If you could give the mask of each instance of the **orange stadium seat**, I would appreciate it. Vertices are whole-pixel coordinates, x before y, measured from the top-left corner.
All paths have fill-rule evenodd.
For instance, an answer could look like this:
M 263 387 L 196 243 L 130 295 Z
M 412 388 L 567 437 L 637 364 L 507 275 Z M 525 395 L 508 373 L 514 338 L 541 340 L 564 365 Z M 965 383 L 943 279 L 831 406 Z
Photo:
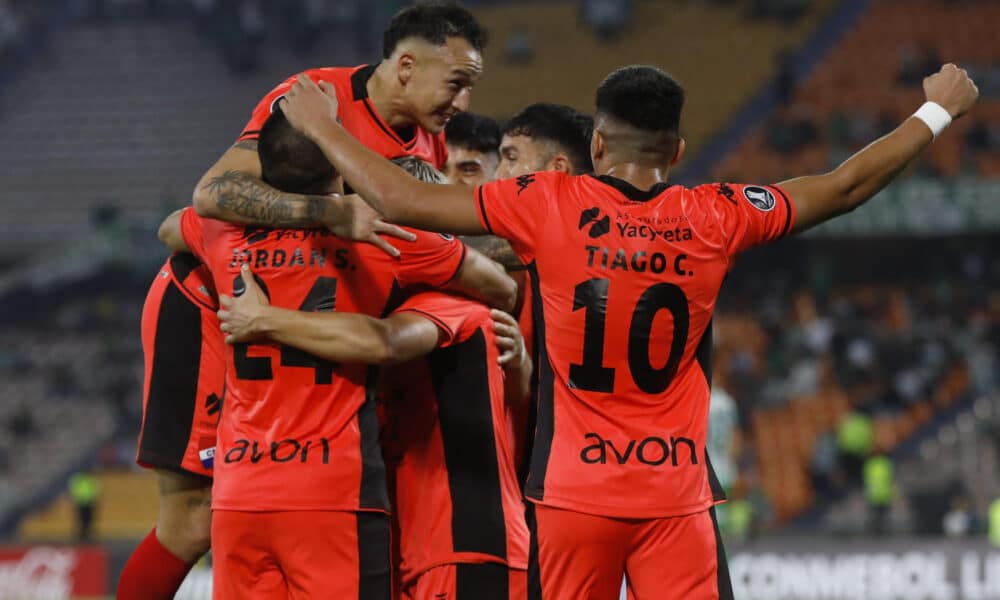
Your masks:
M 944 3 L 934 0 L 884 0 L 872 4 L 861 22 L 851 30 L 795 91 L 795 101 L 807 103 L 816 113 L 816 124 L 823 128 L 834 111 L 841 109 L 862 109 L 875 116 L 884 112 L 900 120 L 914 111 L 924 99 L 921 89 L 904 87 L 897 82 L 900 65 L 899 48 L 911 48 L 915 51 L 932 50 L 941 61 L 984 65 L 1000 63 L 1000 47 L 996 43 L 995 23 L 1000 22 L 1000 3 Z M 757 129 L 732 155 L 722 160 L 715 170 L 716 177 L 750 179 L 774 180 L 825 170 L 827 160 L 817 160 L 813 153 L 830 154 L 821 142 L 801 152 L 801 156 L 777 166 L 774 161 L 779 155 L 764 144 L 765 126 Z M 957 176 L 961 171 L 961 150 L 964 134 L 972 124 L 967 118 L 956 123 L 952 130 L 929 150 L 929 161 L 943 176 Z M 979 118 L 995 123 L 1000 122 L 1000 98 L 983 98 L 975 110 Z M 1000 173 L 1000 165 L 994 156 L 977 157 L 974 167 L 985 176 Z M 941 31 L 961 31 L 963 35 L 940 35 Z

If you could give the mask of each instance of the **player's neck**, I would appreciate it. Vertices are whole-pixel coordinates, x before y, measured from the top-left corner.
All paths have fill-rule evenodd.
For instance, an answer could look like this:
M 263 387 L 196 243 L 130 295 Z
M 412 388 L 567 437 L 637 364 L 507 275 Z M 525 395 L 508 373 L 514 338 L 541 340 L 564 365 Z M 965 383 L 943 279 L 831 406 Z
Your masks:
M 620 163 L 609 166 L 605 169 L 603 174 L 623 180 L 640 190 L 648 190 L 660 183 L 667 181 L 669 174 L 669 169 L 667 168 L 641 166 L 634 163 Z
M 397 83 L 393 82 L 393 74 L 388 71 L 389 65 L 382 61 L 368 80 L 366 86 L 369 98 L 376 112 L 386 124 L 393 128 L 404 128 L 413 124 L 412 119 L 404 113 L 403 103 L 400 97 L 401 91 Z

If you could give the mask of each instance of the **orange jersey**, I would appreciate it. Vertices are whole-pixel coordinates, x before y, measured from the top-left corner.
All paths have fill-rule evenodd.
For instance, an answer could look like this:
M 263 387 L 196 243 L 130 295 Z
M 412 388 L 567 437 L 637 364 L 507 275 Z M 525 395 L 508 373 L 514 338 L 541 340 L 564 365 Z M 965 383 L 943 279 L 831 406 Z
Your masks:
M 383 463 L 378 441 L 378 424 L 373 394 L 368 394 L 368 372 L 364 365 L 339 365 L 286 346 L 274 344 L 239 344 L 227 347 L 226 399 L 218 433 L 213 498 L 214 509 L 251 511 L 290 510 L 389 510 Z M 322 229 L 300 230 L 245 227 L 198 218 L 190 208 L 182 213 L 181 226 L 186 244 L 209 267 L 219 293 L 232 295 L 243 263 L 248 263 L 274 306 L 318 312 L 338 310 L 382 317 L 393 289 L 410 284 L 444 285 L 460 270 L 466 247 L 449 236 L 418 232 L 416 242 L 399 242 L 402 258 L 395 260 L 371 245 L 347 242 Z
M 207 268 L 189 253 L 178 253 L 170 256 L 160 270 L 150 287 L 143 307 L 141 333 L 144 361 L 143 415 L 136 460 L 143 467 L 164 469 L 195 476 L 212 477 L 217 426 L 224 384 L 224 344 L 217 317 L 218 303 L 213 282 Z
M 526 497 L 541 504 L 607 516 L 645 518 L 683 515 L 701 511 L 724 498 L 708 463 L 706 440 L 711 371 L 711 319 L 720 286 L 737 253 L 753 245 L 781 237 L 791 230 L 794 209 L 782 190 L 772 186 L 713 184 L 689 189 L 664 183 L 644 192 L 614 177 L 537 173 L 483 185 L 476 190 L 481 222 L 488 231 L 509 240 L 530 271 L 535 339 L 545 341 L 538 350 L 538 413 Z
M 426 570 L 442 564 L 496 562 L 520 569 L 526 569 L 529 537 L 514 459 L 510 413 L 504 399 L 504 371 L 497 361 L 499 355 L 489 311 L 483 304 L 439 293 L 425 292 L 408 299 L 396 312 L 415 312 L 436 323 L 446 338 L 425 359 L 426 369 L 407 369 L 410 378 L 395 383 L 403 388 L 387 395 L 388 434 L 387 453 L 394 464 L 396 507 L 400 530 L 401 575 L 405 584 Z
M 448 157 L 443 133 L 433 134 L 415 125 L 402 131 L 391 128 L 378 114 L 368 97 L 366 85 L 378 65 L 356 67 L 334 67 L 310 69 L 303 73 L 316 82 L 325 81 L 334 86 L 338 101 L 338 116 L 344 128 L 368 148 L 390 159 L 408 155 L 417 157 L 442 169 Z M 250 119 L 238 140 L 257 139 L 263 125 L 271 113 L 274 105 L 288 90 L 295 81 L 294 75 L 268 93 L 255 108 Z

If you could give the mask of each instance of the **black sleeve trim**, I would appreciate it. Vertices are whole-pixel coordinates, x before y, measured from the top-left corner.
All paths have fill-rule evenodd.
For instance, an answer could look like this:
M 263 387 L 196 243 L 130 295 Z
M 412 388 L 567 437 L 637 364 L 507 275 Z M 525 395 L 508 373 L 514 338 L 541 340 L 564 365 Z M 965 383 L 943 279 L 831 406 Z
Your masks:
M 482 188 L 481 184 L 476 190 L 478 198 L 479 207 L 480 213 L 482 217 L 483 223 L 490 234 L 496 235 L 489 221 L 485 206 Z
M 780 238 L 786 236 L 790 231 L 792 223 L 791 219 L 792 209 L 790 201 L 786 194 L 776 185 L 766 186 L 777 192 L 781 197 L 785 205 L 786 218 Z

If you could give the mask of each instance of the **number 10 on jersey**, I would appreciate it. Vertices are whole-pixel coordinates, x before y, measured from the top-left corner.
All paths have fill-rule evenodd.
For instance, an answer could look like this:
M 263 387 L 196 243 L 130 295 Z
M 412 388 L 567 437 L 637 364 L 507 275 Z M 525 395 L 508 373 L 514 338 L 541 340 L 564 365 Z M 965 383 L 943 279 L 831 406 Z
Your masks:
M 662 282 L 651 286 L 644 291 L 632 311 L 629 327 L 627 348 L 628 358 L 628 369 L 637 387 L 648 394 L 659 394 L 666 390 L 676 375 L 687 341 L 690 322 L 688 300 L 682 289 L 675 284 Z M 574 288 L 573 311 L 585 310 L 582 362 L 569 364 L 569 387 L 581 390 L 608 393 L 615 391 L 616 368 L 605 366 L 605 342 L 608 296 L 612 292 L 609 279 L 593 278 L 582 282 Z M 670 311 L 673 321 L 673 335 L 666 364 L 659 368 L 652 366 L 650 356 L 650 338 L 655 317 L 662 310 Z

